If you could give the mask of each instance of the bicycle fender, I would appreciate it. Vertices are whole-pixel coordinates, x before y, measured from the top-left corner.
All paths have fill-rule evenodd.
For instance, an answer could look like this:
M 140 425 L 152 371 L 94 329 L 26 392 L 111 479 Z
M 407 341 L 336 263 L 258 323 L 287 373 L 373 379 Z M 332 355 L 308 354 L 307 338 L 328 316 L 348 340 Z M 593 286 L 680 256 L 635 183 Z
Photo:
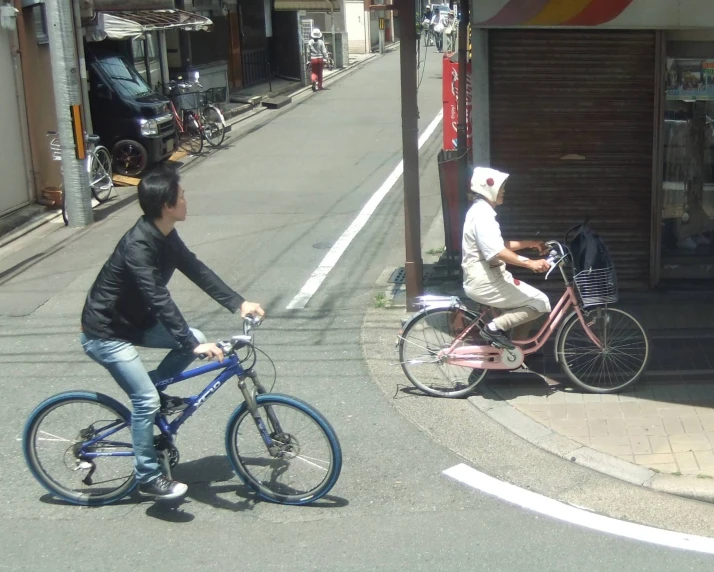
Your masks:
M 209 105 L 209 108 L 213 109 L 218 115 L 223 126 L 225 127 L 226 125 L 223 113 L 221 111 L 217 106 L 213 105 Z
M 437 310 L 460 309 L 466 313 L 470 317 L 477 318 L 479 315 L 462 305 L 455 305 L 450 301 L 446 300 L 443 302 L 436 302 L 415 313 L 405 321 L 403 323 L 400 331 L 400 335 L 414 322 L 421 318 L 425 314 L 431 311 Z
M 557 331 L 555 339 L 554 348 L 554 355 L 556 362 L 560 363 L 560 357 L 558 353 L 558 349 L 561 338 L 566 327 L 573 319 L 578 320 L 577 312 L 573 309 L 566 317 L 562 322 Z

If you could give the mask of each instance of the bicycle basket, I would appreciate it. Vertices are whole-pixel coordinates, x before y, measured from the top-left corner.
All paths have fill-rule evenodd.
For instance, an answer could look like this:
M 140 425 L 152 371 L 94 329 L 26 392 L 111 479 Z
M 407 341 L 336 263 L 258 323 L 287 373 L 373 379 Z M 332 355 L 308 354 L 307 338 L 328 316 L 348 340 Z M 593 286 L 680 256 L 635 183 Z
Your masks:
M 173 94 L 170 98 L 178 111 L 187 110 L 193 110 L 201 108 L 203 106 L 204 94 L 200 92 L 188 92 L 190 93 Z
M 574 277 L 574 281 L 584 307 L 598 306 L 616 303 L 619 299 L 616 273 L 614 266 L 605 268 L 579 271 Z

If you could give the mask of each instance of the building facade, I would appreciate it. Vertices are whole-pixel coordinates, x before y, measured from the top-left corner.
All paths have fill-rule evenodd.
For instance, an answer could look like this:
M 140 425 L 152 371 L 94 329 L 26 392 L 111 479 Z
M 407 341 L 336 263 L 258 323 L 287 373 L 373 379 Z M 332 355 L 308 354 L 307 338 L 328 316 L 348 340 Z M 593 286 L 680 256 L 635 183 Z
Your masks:
M 664 282 L 714 278 L 714 10 L 709 2 L 656 0 L 478 0 L 472 6 L 474 162 L 511 172 L 501 219 L 505 234 L 521 237 L 561 238 L 567 228 L 588 218 L 612 251 L 622 286 L 642 290 Z

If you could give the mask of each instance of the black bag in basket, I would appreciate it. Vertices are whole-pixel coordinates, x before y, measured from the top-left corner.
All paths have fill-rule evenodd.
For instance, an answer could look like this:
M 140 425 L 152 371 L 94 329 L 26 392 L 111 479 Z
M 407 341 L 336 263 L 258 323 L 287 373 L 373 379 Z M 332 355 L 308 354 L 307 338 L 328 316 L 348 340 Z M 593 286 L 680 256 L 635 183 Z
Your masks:
M 574 268 L 574 275 L 583 271 L 602 270 L 614 267 L 610 253 L 604 243 L 596 232 L 585 223 L 570 229 L 566 235 L 569 236 L 573 232 L 575 233 L 570 243 L 570 247 Z

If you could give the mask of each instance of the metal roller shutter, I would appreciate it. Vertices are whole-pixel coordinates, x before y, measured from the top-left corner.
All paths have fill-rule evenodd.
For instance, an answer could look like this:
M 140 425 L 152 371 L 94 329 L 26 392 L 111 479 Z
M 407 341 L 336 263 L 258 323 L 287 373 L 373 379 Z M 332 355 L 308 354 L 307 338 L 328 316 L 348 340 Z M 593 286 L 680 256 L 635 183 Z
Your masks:
M 655 33 L 646 31 L 492 30 L 489 35 L 490 81 L 491 165 L 512 174 L 507 184 L 506 201 L 499 217 L 505 238 L 526 238 L 561 239 L 566 229 L 590 216 L 592 225 L 601 235 L 612 252 L 621 286 L 639 288 L 647 286 L 649 276 L 655 68 Z M 521 274 L 533 283 L 533 273 Z

